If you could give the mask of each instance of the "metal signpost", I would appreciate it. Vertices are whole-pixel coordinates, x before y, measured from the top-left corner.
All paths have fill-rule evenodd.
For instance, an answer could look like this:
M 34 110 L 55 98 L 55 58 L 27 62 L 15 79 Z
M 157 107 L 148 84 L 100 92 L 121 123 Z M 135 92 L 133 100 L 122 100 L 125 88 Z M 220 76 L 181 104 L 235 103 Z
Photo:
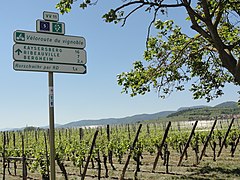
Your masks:
M 53 76 L 53 72 L 49 72 L 48 74 L 48 78 L 49 94 L 49 132 L 50 150 L 50 178 L 51 180 L 55 180 L 56 179 L 55 170 L 55 138 L 54 121 L 54 89 Z
M 15 60 L 13 63 L 13 69 L 17 71 L 25 71 L 48 72 L 49 100 L 49 124 L 50 154 L 50 160 L 51 180 L 56 180 L 55 169 L 55 156 L 54 113 L 54 89 L 53 74 L 54 72 L 61 73 L 67 73 L 86 74 L 86 65 L 87 60 L 86 56 L 86 52 L 83 48 L 86 46 L 86 42 L 83 37 L 73 36 L 65 36 L 65 23 L 59 22 L 59 14 L 57 13 L 43 11 L 43 20 L 36 20 L 36 32 L 27 31 L 19 30 L 15 31 L 13 35 L 14 42 L 16 43 L 13 47 L 13 59 Z

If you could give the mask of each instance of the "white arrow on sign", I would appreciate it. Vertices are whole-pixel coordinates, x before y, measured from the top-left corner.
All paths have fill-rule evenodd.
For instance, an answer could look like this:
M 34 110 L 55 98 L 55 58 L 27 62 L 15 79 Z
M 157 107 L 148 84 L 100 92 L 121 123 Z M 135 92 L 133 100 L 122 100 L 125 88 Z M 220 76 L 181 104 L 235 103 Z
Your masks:
M 15 44 L 13 47 L 13 56 L 14 60 L 23 61 L 41 62 L 52 63 L 74 64 L 86 64 L 87 60 L 86 59 L 86 51 L 82 49 L 74 49 L 58 47 L 46 46 L 33 45 L 25 44 Z
M 86 44 L 85 38 L 76 36 L 58 35 L 52 34 L 40 33 L 28 31 L 16 30 L 18 31 L 15 31 L 13 36 L 16 43 L 30 44 L 39 45 L 43 45 L 59 47 L 77 48 L 81 49 L 85 48 Z
M 46 63 L 42 63 L 28 62 L 14 61 L 13 64 L 13 69 L 17 71 L 28 71 L 45 72 L 51 72 L 64 73 L 68 73 L 85 74 L 86 72 L 86 66 L 84 65 L 78 65 L 60 64 Z

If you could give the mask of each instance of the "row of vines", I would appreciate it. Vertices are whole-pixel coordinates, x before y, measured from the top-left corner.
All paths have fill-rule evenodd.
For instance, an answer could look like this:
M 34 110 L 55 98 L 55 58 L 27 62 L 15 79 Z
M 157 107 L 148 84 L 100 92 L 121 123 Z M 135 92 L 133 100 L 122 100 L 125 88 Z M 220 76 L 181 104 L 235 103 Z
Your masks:
M 96 128 L 84 128 L 56 129 L 55 133 L 56 163 L 62 178 L 69 179 L 69 175 L 74 173 L 77 178 L 83 179 L 87 176 L 92 176 L 94 170 L 97 179 L 110 177 L 114 178 L 125 179 L 130 160 L 134 166 L 134 171 L 132 179 L 138 179 L 138 172 L 140 172 L 143 165 L 141 161 L 144 157 L 152 157 L 153 161 L 150 164 L 152 173 L 156 172 L 157 166 L 162 166 L 166 167 L 165 173 L 169 173 L 169 158 L 171 158 L 171 154 L 178 154 L 179 159 L 174 166 L 181 166 L 191 153 L 194 160 L 193 165 L 197 166 L 205 156 L 207 154 L 211 156 L 214 162 L 221 154 L 223 148 L 229 149 L 229 156 L 234 157 L 240 138 L 240 131 L 237 119 L 221 121 L 212 121 L 210 128 L 204 128 L 198 127 L 198 120 L 186 127 L 180 128 L 178 123 L 176 127 L 172 122 L 161 123 L 137 124 L 108 126 L 104 126 Z M 29 131 L 24 131 L 0 132 L 2 142 L 0 146 L 2 165 L 2 172 L 0 172 L 5 180 L 6 174 L 26 179 L 31 176 L 36 179 L 49 179 L 49 159 L 48 130 L 40 129 Z M 69 172 L 67 167 L 73 167 L 78 170 L 74 172 Z M 163 160 L 163 163 L 158 163 L 159 159 Z M 109 173 L 113 171 L 118 173 Z

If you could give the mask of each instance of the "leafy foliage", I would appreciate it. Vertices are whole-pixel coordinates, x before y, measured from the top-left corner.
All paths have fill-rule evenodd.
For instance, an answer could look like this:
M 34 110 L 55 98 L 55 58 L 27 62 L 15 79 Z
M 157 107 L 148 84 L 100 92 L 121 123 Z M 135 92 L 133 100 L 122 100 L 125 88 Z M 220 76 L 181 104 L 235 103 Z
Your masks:
M 123 87 L 122 92 L 128 93 L 132 96 L 143 95 L 147 92 L 150 92 L 152 88 L 156 90 L 163 99 L 174 91 L 182 91 L 188 88 L 193 94 L 193 99 L 205 98 L 208 102 L 213 99 L 217 98 L 223 94 L 223 88 L 227 83 L 240 84 L 240 35 L 239 19 L 240 13 L 240 8 L 238 0 L 204 0 L 193 2 L 186 0 L 175 1 L 157 0 L 124 0 L 120 6 L 109 10 L 103 17 L 106 22 L 111 22 L 116 23 L 121 22 L 123 26 L 129 17 L 138 10 L 144 8 L 146 12 L 152 13 L 153 17 L 152 22 L 149 23 L 148 32 L 150 36 L 150 27 L 154 24 L 158 34 L 156 37 L 149 37 L 147 41 L 147 49 L 144 53 L 144 61 L 137 61 L 133 63 L 133 69 L 129 72 L 124 72 L 117 76 L 119 85 Z M 159 14 L 165 15 L 169 8 L 175 8 L 180 7 L 184 9 L 189 16 L 187 19 L 192 24 L 191 27 L 197 34 L 192 37 L 184 34 L 179 26 L 175 25 L 172 20 L 165 21 L 157 20 Z M 70 12 L 71 6 L 75 1 L 71 0 L 60 0 L 57 6 L 61 13 Z M 80 2 L 80 6 L 83 10 L 90 5 L 95 5 L 98 1 L 86 0 Z M 191 86 L 187 87 L 190 82 Z
M 217 57 L 215 60 L 215 53 L 212 53 L 212 56 L 210 55 L 211 51 L 204 48 L 206 45 L 203 38 L 198 35 L 192 38 L 189 37 L 181 32 L 181 28 L 173 25 L 173 21 L 169 21 L 163 22 L 159 20 L 154 24 L 159 31 L 158 36 L 149 38 L 147 49 L 144 54 L 144 58 L 150 64 L 146 67 L 144 67 L 143 63 L 139 61 L 135 62 L 133 70 L 129 72 L 118 75 L 118 84 L 123 86 L 123 92 L 127 93 L 131 90 L 130 95 L 134 96 L 138 94 L 143 94 L 150 91 L 150 87 L 151 85 L 159 91 L 160 97 L 164 98 L 175 90 L 180 91 L 184 90 L 188 81 L 192 82 L 192 86 L 190 89 L 193 93 L 194 98 L 197 99 L 205 97 L 208 101 L 223 94 L 222 89 L 225 83 L 233 81 L 232 76 L 222 68 L 220 60 Z

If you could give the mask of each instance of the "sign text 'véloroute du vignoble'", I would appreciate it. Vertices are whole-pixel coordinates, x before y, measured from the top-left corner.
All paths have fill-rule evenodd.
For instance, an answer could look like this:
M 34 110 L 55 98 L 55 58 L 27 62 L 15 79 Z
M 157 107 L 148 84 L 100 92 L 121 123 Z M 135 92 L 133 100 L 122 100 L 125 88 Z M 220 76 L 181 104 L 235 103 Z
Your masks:
M 51 46 L 62 47 L 73 48 L 77 48 L 81 49 L 85 48 L 86 44 L 85 38 L 76 36 L 59 35 L 42 33 L 27 31 L 18 30 L 14 32 L 14 42 L 24 44 L 44 45 Z

